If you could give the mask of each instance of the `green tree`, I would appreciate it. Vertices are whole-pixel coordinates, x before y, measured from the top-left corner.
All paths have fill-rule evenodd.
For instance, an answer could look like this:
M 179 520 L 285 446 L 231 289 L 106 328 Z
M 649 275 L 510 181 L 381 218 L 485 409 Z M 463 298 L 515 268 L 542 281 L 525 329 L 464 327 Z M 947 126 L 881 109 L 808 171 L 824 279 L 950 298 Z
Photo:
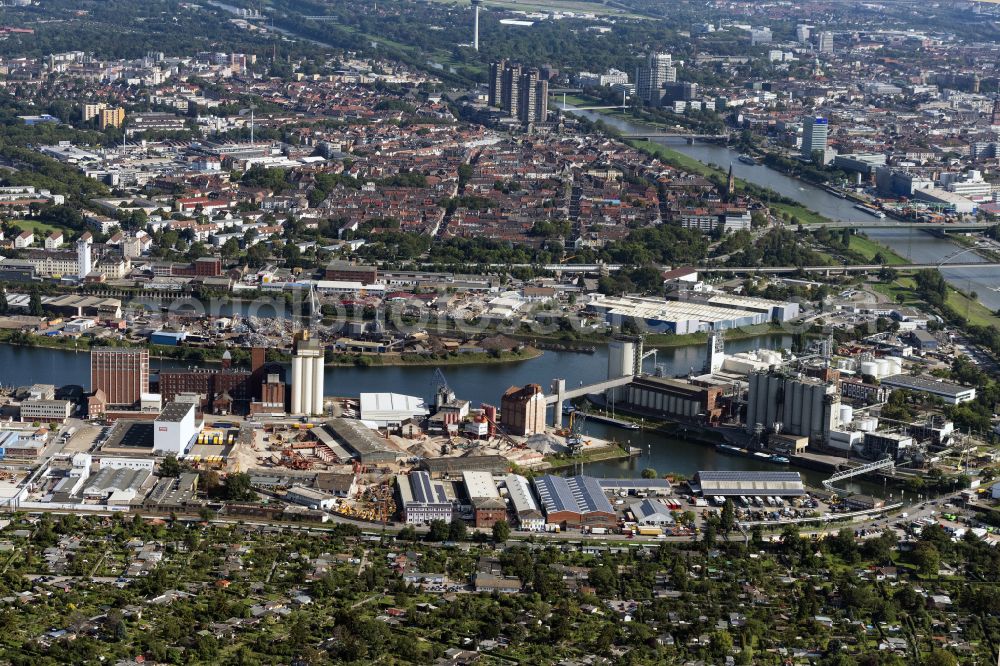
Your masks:
M 879 280 L 884 283 L 893 283 L 898 277 L 898 271 L 895 269 L 888 266 L 883 266 L 878 273 Z
M 0 289 L 0 315 L 5 315 L 9 313 L 9 304 L 7 298 L 6 289 Z
M 733 502 L 731 498 L 726 498 L 722 511 L 720 525 L 724 534 L 727 534 L 733 530 L 735 526 L 735 511 Z
M 504 543 L 509 539 L 510 533 L 510 527 L 506 520 L 501 520 L 494 523 L 492 530 L 493 539 L 497 543 Z
M 29 312 L 32 316 L 39 317 L 44 316 L 44 310 L 42 304 L 40 295 L 37 289 L 33 289 L 30 294 L 29 303 Z
M 643 479 L 656 479 L 658 475 L 656 469 L 649 467 L 651 468 L 646 468 L 642 470 L 641 475 Z
M 720 630 L 713 633 L 710 638 L 710 644 L 709 648 L 713 656 L 718 659 L 723 658 L 731 653 L 733 648 L 733 639 L 729 632 L 724 630 Z
M 231 501 L 253 501 L 257 499 L 257 495 L 252 488 L 249 473 L 241 472 L 227 474 L 224 487 L 224 498 Z
M 449 535 L 449 524 L 443 520 L 438 519 L 430 521 L 430 528 L 427 537 L 427 541 L 438 541 L 436 542 L 447 540 Z
M 940 566 L 940 553 L 936 547 L 931 543 L 922 541 L 917 544 L 913 551 L 913 561 L 923 575 L 928 576 L 936 576 Z
M 462 541 L 466 539 L 467 535 L 467 528 L 466 523 L 462 520 L 457 518 L 452 520 L 449 526 L 448 539 L 452 541 Z
M 951 653 L 947 651 L 939 649 L 934 649 L 923 661 L 924 666 L 958 666 L 959 662 L 957 658 Z
M 179 477 L 181 473 L 181 466 L 174 454 L 169 455 L 161 462 L 159 472 L 161 477 Z
M 240 250 L 239 242 L 234 238 L 228 238 L 220 249 L 220 254 L 223 259 L 233 259 L 239 256 Z

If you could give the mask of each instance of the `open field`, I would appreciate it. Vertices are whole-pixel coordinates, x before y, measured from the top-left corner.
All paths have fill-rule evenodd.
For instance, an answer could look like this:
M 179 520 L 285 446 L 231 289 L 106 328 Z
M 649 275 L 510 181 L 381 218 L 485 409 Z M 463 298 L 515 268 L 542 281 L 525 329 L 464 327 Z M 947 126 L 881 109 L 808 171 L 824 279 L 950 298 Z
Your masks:
M 625 142 L 636 148 L 657 156 L 681 169 L 704 176 L 719 175 L 721 171 L 705 164 L 680 152 L 650 140 L 629 140 Z
M 1000 327 L 1000 318 L 993 312 L 976 299 L 972 299 L 953 288 L 949 287 L 946 303 L 959 314 L 967 319 L 969 323 L 981 326 L 993 326 Z M 909 277 L 901 277 L 891 284 L 881 283 L 873 285 L 874 289 L 890 297 L 894 302 L 898 302 L 896 297 L 903 296 L 902 304 L 920 307 L 927 307 L 925 302 L 916 292 L 914 279 Z
M 860 235 L 851 235 L 849 249 L 865 257 L 866 260 L 873 261 L 876 254 L 881 254 L 887 265 L 900 265 L 909 263 L 905 258 L 897 254 L 887 247 L 880 244 Z
M 47 224 L 33 220 L 22 220 L 13 221 L 14 224 L 23 231 L 32 231 L 36 236 L 36 242 L 40 242 L 53 231 L 62 230 L 67 239 L 70 235 L 67 229 Z
M 798 222 L 805 224 L 822 224 L 830 221 L 828 219 L 810 210 L 799 204 L 779 203 L 770 202 L 769 206 L 772 210 L 781 213 L 786 213 L 792 218 L 797 218 Z

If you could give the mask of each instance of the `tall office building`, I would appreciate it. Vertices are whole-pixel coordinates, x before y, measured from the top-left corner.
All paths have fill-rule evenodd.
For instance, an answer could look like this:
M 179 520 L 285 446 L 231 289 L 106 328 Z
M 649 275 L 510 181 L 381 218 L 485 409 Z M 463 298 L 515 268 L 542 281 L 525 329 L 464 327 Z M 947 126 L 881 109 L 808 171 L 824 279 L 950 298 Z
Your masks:
M 499 108 L 508 115 L 518 119 L 525 123 L 544 122 L 547 118 L 548 90 L 548 82 L 540 73 L 538 69 L 523 69 L 521 65 L 501 60 L 490 63 L 488 100 L 490 106 Z
M 148 349 L 98 347 L 91 350 L 91 391 L 103 391 L 107 405 L 130 407 L 138 403 L 143 393 L 149 393 L 149 353 Z
M 517 117 L 524 123 L 545 122 L 547 115 L 548 81 L 540 78 L 538 70 L 532 69 L 524 72 L 521 76 L 519 83 L 519 107 Z
M 796 28 L 796 40 L 801 44 L 805 44 L 809 41 L 811 34 L 811 26 L 803 24 L 799 24 Z
M 290 414 L 323 414 L 325 360 L 323 349 L 318 340 L 309 338 L 308 330 L 303 332 L 296 338 L 292 360 L 292 401 Z
M 492 61 L 489 70 L 489 81 L 488 104 L 492 107 L 502 107 L 502 99 L 503 77 L 507 64 L 506 60 Z
M 501 93 L 500 108 L 509 115 L 517 117 L 520 107 L 520 103 L 519 94 L 520 90 L 521 68 L 520 64 L 507 64 L 504 68 L 501 80 Z
M 833 53 L 834 49 L 834 36 L 832 32 L 824 31 L 817 34 L 817 48 L 820 53 Z
M 803 134 L 801 148 L 801 154 L 804 159 L 812 159 L 814 151 L 825 151 L 827 147 L 828 135 L 828 119 L 820 117 L 809 117 L 804 120 Z
M 660 53 L 652 53 L 647 56 L 646 61 L 637 67 L 636 76 L 636 86 L 638 96 L 648 103 L 658 106 L 662 98 L 662 91 L 665 85 L 676 81 L 676 68 L 672 66 L 672 58 L 670 54 Z
M 991 126 L 1000 126 L 1000 98 L 994 101 L 992 110 L 991 119 Z

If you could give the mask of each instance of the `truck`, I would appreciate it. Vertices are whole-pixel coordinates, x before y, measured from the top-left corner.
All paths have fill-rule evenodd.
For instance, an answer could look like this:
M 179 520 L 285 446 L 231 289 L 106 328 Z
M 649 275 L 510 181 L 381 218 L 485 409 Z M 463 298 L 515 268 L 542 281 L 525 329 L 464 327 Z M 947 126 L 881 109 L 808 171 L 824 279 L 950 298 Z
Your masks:
M 595 527 L 590 530 L 590 533 L 594 535 L 604 535 L 608 533 L 608 529 L 601 527 Z
M 640 526 L 638 529 L 638 534 L 641 536 L 650 536 L 654 537 L 658 536 L 662 534 L 662 530 L 658 527 L 654 526 Z

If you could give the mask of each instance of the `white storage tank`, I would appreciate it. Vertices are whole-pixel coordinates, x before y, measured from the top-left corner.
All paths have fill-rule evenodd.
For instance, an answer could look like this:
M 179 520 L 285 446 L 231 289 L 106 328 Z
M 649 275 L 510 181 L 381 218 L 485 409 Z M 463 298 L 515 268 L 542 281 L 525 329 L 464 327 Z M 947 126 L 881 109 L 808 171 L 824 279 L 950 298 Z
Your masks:
M 863 361 L 860 366 L 860 371 L 862 375 L 870 376 L 878 378 L 878 364 L 873 361 Z
M 769 365 L 774 365 L 781 362 L 781 354 L 775 351 L 766 349 L 758 351 L 758 358 Z
M 891 374 L 891 365 L 888 359 L 882 358 L 877 361 L 878 367 L 878 373 L 876 376 L 879 378 L 887 376 Z
M 853 422 L 853 408 L 849 405 L 841 405 L 840 410 L 840 421 L 842 425 L 847 425 Z
M 903 364 L 902 358 L 894 356 L 892 357 L 887 357 L 888 362 L 889 360 L 891 370 L 890 374 L 902 374 Z
M 867 432 L 875 432 L 878 427 L 878 419 L 874 417 L 867 417 L 857 421 L 857 427 L 860 431 Z

